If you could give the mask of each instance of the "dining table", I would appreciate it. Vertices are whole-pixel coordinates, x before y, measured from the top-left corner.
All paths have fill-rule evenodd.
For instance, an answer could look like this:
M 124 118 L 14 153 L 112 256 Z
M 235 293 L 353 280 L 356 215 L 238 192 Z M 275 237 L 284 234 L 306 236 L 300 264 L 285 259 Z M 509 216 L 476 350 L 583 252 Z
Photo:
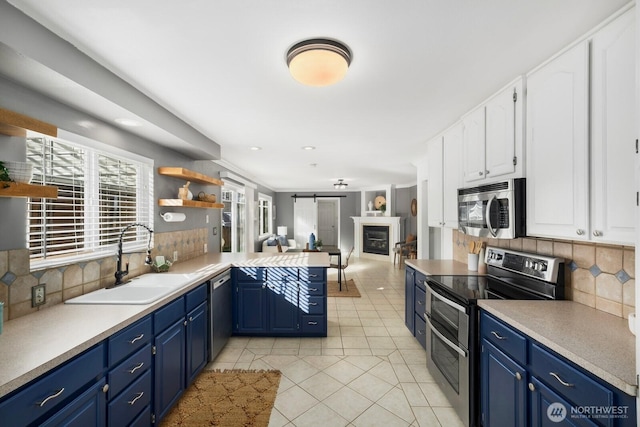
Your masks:
M 338 279 L 339 291 L 342 292 L 342 277 L 341 273 L 342 259 L 342 253 L 339 247 L 331 245 L 323 245 L 322 247 L 314 249 L 296 248 L 287 250 L 286 253 L 309 252 L 326 252 L 330 257 L 335 256 L 337 257 L 338 275 Z

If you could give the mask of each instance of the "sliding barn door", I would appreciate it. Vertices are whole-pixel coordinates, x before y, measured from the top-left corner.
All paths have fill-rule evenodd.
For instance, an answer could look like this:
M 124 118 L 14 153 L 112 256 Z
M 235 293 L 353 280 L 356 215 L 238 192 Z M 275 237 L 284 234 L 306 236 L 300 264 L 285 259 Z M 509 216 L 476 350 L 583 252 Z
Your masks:
M 318 216 L 317 201 L 312 198 L 296 198 L 294 202 L 294 237 L 296 242 L 299 247 L 304 248 L 309 239 L 310 234 L 313 233 L 317 236 L 318 235 L 317 228 L 318 230 L 317 224 Z

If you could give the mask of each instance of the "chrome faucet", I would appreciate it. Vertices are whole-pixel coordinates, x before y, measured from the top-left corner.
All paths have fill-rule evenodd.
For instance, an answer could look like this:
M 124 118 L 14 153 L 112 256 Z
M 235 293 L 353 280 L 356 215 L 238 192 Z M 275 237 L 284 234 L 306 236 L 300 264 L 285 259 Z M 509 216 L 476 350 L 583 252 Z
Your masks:
M 122 271 L 123 243 L 123 239 L 124 235 L 130 228 L 137 227 L 142 227 L 146 229 L 149 233 L 149 238 L 147 250 L 147 255 L 145 259 L 145 265 L 151 265 L 152 263 L 150 246 L 153 230 L 143 224 L 139 223 L 135 223 L 127 226 L 121 232 L 119 237 L 117 257 L 117 262 L 115 276 L 115 282 L 113 287 L 120 285 L 124 283 L 122 280 L 129 272 L 129 262 L 126 263 L 126 269 Z

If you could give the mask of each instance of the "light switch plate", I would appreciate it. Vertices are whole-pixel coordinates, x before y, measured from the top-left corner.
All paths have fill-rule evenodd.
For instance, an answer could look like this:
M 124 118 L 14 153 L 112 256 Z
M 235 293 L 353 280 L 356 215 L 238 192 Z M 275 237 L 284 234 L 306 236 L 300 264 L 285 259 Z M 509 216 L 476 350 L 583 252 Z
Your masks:
M 36 307 L 45 304 L 46 300 L 46 286 L 45 284 L 41 284 L 32 287 L 32 307 Z

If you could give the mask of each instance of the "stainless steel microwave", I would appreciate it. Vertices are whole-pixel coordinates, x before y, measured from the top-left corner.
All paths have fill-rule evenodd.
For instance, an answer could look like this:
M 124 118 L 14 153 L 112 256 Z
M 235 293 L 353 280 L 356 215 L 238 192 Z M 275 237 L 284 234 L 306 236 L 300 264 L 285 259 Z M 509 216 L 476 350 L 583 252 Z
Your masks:
M 526 189 L 524 177 L 470 188 L 463 188 L 458 190 L 458 217 L 459 231 L 472 236 L 509 239 L 526 236 L 526 220 L 525 215 Z

